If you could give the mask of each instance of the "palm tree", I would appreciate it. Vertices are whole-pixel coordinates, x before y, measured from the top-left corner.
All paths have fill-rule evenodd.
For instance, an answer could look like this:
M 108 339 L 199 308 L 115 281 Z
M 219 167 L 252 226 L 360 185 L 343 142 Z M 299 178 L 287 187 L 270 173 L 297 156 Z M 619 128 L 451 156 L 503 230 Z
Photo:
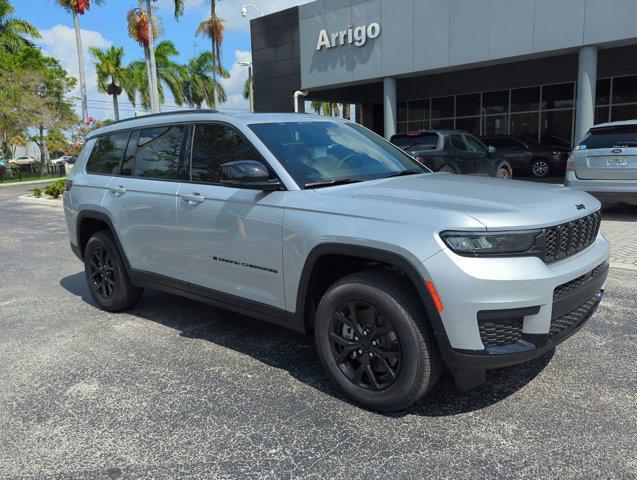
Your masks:
M 90 51 L 97 61 L 96 67 L 98 87 L 98 91 L 111 95 L 113 99 L 114 115 L 116 121 L 119 120 L 119 115 L 118 96 L 123 92 L 123 86 L 128 86 L 129 83 L 125 68 L 122 64 L 124 53 L 123 47 L 116 47 L 112 46 L 108 49 L 101 49 L 91 46 Z
M 32 46 L 29 38 L 36 39 L 41 37 L 36 27 L 25 21 L 14 17 L 15 8 L 6 0 L 0 0 L 0 47 L 10 52 L 14 52 L 25 46 Z
M 338 104 L 334 102 L 329 102 L 311 101 L 311 108 L 318 114 L 330 116 L 337 116 L 341 113 Z
M 58 4 L 73 15 L 73 19 L 76 39 L 76 46 L 78 58 L 80 85 L 80 89 L 82 108 L 82 117 L 85 122 L 88 118 L 88 110 L 86 86 L 85 69 L 83 53 L 83 49 L 79 21 L 79 15 L 83 15 L 86 11 L 90 9 L 91 0 L 57 0 Z M 105 0 L 92 0 L 94 4 L 100 5 Z
M 208 106 L 214 105 L 216 93 L 218 99 L 222 102 L 226 101 L 227 97 L 222 85 L 218 85 L 218 89 L 215 89 L 215 85 L 210 75 L 213 73 L 214 65 L 213 56 L 211 52 L 203 52 L 195 57 L 190 59 L 188 64 L 184 67 L 183 80 L 183 90 L 185 99 L 188 104 L 197 108 L 201 109 L 204 100 Z
M 164 85 L 168 87 L 174 98 L 176 103 L 180 105 L 186 101 L 183 89 L 184 68 L 172 59 L 180 55 L 172 41 L 164 40 L 157 44 L 155 49 L 155 53 L 158 81 L 158 96 L 161 104 L 165 101 Z M 137 99 L 137 93 L 139 95 L 140 102 L 143 108 L 150 109 L 151 101 L 147 65 L 144 59 L 139 59 L 132 62 L 126 69 L 127 81 L 124 85 L 124 90 L 130 102 L 135 106 Z
M 223 41 L 223 35 L 225 28 L 223 24 L 223 20 L 216 15 L 216 4 L 217 0 L 206 0 L 210 6 L 210 14 L 209 18 L 203 21 L 196 30 L 196 34 L 207 37 L 211 40 L 213 63 L 212 79 L 214 87 L 214 95 L 213 104 L 209 107 L 216 108 L 221 98 L 221 85 L 217 79 L 217 75 L 225 78 L 226 71 L 223 67 L 221 49 Z

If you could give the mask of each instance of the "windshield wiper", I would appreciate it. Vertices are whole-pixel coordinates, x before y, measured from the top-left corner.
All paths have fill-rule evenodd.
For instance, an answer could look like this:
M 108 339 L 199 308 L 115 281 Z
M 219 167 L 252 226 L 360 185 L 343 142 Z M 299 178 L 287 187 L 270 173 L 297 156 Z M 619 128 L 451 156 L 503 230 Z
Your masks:
M 349 178 L 343 178 L 341 179 L 333 179 L 317 182 L 308 183 L 304 184 L 304 188 L 317 188 L 338 185 L 361 182 L 361 179 Z
M 399 177 L 400 176 L 411 175 L 425 173 L 425 172 L 419 169 L 407 169 L 405 170 L 396 172 L 392 172 L 384 176 L 383 178 Z

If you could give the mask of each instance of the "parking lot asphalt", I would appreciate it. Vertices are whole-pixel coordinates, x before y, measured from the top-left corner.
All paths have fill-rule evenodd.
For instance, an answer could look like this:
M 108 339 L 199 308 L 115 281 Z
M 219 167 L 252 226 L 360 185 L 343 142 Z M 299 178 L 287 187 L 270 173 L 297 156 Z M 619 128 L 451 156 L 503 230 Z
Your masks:
M 637 276 L 634 270 L 611 267 L 605 300 L 586 327 L 556 350 L 525 365 L 490 372 L 487 384 L 469 392 L 458 391 L 447 372 L 433 393 L 400 415 L 381 415 L 350 404 L 327 383 L 310 338 L 261 322 L 161 292 L 148 291 L 134 311 L 114 315 L 99 310 L 88 294 L 81 264 L 69 250 L 62 209 L 15 203 L 17 187 L 0 193 L 0 478 L 116 479 L 121 478 L 274 478 L 637 478 Z

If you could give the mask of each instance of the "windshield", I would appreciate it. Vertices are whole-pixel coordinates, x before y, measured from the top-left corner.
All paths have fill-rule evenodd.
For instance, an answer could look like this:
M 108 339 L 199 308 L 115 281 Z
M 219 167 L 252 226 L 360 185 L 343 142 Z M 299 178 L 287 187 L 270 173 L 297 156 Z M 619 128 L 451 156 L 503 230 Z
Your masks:
M 339 123 L 330 121 L 317 121 L 313 122 L 289 122 L 250 124 L 250 128 L 267 147 L 293 178 L 298 185 L 308 188 L 338 183 L 347 183 L 374 179 L 411 173 L 424 173 L 429 171 L 406 153 L 360 125 Z
M 437 148 L 438 144 L 438 134 L 434 133 L 421 133 L 423 134 L 411 135 L 407 134 L 403 135 L 398 135 L 393 138 L 392 143 L 406 150 L 410 150 L 427 149 L 432 150 Z

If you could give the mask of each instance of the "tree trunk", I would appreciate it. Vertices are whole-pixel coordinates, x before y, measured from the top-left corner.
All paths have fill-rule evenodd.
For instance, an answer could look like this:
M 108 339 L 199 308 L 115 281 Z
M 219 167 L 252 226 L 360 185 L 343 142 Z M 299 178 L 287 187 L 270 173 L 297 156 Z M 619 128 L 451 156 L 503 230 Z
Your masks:
M 147 79 L 148 89 L 148 93 L 150 105 L 151 113 L 154 113 L 155 110 L 154 105 L 154 99 L 152 93 L 152 76 L 151 72 L 150 59 L 149 50 L 146 46 L 144 48 L 146 67 Z
M 212 42 L 213 68 L 212 67 L 213 90 L 213 99 L 214 105 L 210 106 L 211 108 L 216 109 L 218 104 L 217 87 L 218 89 L 217 80 L 217 58 L 216 31 L 216 21 L 215 4 L 216 0 L 210 0 L 212 25 L 213 27 L 211 38 Z
M 158 82 L 155 58 L 154 38 L 152 24 L 152 17 L 151 0 L 146 0 L 147 6 L 148 26 L 149 48 L 149 52 L 151 72 L 151 96 L 153 100 L 151 104 L 154 109 L 152 113 L 160 113 L 160 105 L 158 91 Z
M 82 110 L 82 119 L 86 122 L 88 119 L 88 111 L 87 96 L 85 72 L 82 41 L 78 15 L 76 11 L 73 11 L 73 17 L 75 32 L 79 71 L 80 91 Z
M 344 103 L 342 104 L 343 112 L 343 118 L 348 119 L 346 120 L 351 120 L 351 113 L 350 104 L 348 103 Z
M 43 171 L 46 161 L 45 149 L 44 130 L 44 126 L 40 124 L 39 129 L 38 146 L 40 150 L 40 162 L 38 168 L 40 177 L 42 175 Z
M 119 112 L 118 98 L 117 94 L 114 93 L 112 94 L 113 100 L 114 113 L 115 121 L 117 121 L 120 119 Z

